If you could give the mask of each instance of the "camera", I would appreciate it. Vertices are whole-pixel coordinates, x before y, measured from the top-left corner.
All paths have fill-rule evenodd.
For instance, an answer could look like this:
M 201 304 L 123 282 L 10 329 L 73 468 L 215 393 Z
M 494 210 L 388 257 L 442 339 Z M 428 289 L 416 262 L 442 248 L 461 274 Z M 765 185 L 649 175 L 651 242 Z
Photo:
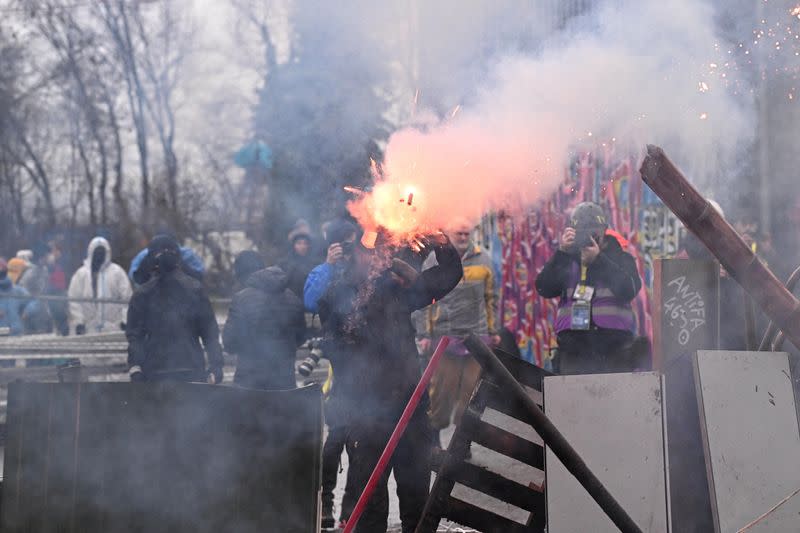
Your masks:
M 309 356 L 302 361 L 298 367 L 298 373 L 305 378 L 309 377 L 313 371 L 318 365 L 320 359 L 323 355 L 320 344 L 321 344 L 321 339 L 315 338 L 306 342 L 306 347 L 310 349 Z
M 578 250 L 586 247 L 591 246 L 593 233 L 589 227 L 584 229 L 576 229 L 575 246 Z
M 354 249 L 354 242 L 347 241 L 340 243 L 343 255 L 344 254 L 352 254 Z

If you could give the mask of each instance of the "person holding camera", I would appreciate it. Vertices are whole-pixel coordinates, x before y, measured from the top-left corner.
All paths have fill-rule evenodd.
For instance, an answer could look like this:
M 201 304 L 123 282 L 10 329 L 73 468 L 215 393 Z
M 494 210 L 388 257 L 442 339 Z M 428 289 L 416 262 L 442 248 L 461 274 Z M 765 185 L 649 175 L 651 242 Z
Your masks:
M 303 297 L 306 310 L 313 313 L 319 313 L 319 303 L 331 285 L 349 269 L 354 259 L 354 251 L 357 232 L 357 227 L 348 221 L 336 220 L 329 225 L 326 232 L 328 247 L 326 261 L 312 270 L 309 274 L 304 285 Z M 334 497 L 333 492 L 336 486 L 341 457 L 346 448 L 348 429 L 342 412 L 343 400 L 340 396 L 338 387 L 334 386 L 325 402 L 325 422 L 328 427 L 328 432 L 322 452 L 322 529 L 331 529 L 336 525 L 333 511 Z M 352 488 L 352 483 L 347 483 L 340 516 L 342 522 L 346 521 L 358 496 Z M 348 448 L 348 457 L 351 457 L 352 448 Z M 348 471 L 348 478 L 352 479 L 352 474 Z M 330 361 L 330 354 L 326 355 Z
M 184 273 L 180 268 L 181 258 L 178 242 L 169 235 L 158 235 L 148 244 L 148 252 L 153 266 L 151 278 L 135 290 L 128 307 L 126 335 L 129 344 L 128 349 L 129 376 L 132 382 L 147 382 L 170 381 L 222 383 L 224 363 L 217 321 L 209 299 L 200 282 Z M 205 359 L 206 352 L 208 356 L 208 366 Z
M 629 372 L 636 368 L 633 346 L 635 342 L 636 319 L 631 306 L 642 285 L 634 258 L 623 249 L 618 239 L 609 230 L 604 210 L 596 203 L 584 202 L 574 208 L 569 225 L 561 235 L 558 249 L 539 274 L 535 283 L 537 291 L 544 298 L 560 297 L 555 326 L 558 343 L 556 362 L 560 374 L 579 374 Z
M 354 251 L 357 234 L 357 229 L 355 225 L 345 220 L 339 220 L 331 223 L 326 232 L 328 243 L 326 261 L 312 270 L 309 274 L 304 285 L 303 297 L 306 310 L 312 313 L 318 313 L 318 305 L 320 300 L 333 280 L 347 269 L 354 258 Z

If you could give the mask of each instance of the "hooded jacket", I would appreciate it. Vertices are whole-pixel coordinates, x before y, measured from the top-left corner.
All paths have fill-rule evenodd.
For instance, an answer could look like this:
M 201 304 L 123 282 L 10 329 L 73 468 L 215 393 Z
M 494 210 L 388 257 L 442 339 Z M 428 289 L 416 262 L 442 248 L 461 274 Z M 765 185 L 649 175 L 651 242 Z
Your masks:
M 123 268 L 116 264 L 111 262 L 111 247 L 107 240 L 101 237 L 96 237 L 90 241 L 84 263 L 74 274 L 69 284 L 68 293 L 69 298 L 83 298 L 114 299 L 128 301 L 132 293 L 131 285 Z M 111 331 L 118 330 L 121 323 L 126 322 L 127 304 L 90 303 L 86 302 L 70 302 L 69 306 L 70 320 L 73 326 L 84 324 L 88 332 Z M 92 280 L 92 257 L 97 247 L 105 247 L 105 259 L 97 272 L 96 292 Z
M 297 346 L 302 342 L 305 330 L 305 319 L 302 304 L 299 299 L 288 287 L 288 276 L 278 267 L 271 267 L 253 273 L 247 278 L 244 289 L 235 294 L 223 332 L 223 341 L 226 352 L 239 355 L 234 381 L 243 386 L 267 389 L 286 389 L 295 387 L 294 366 Z
M 0 327 L 9 328 L 10 335 L 19 335 L 23 333 L 23 314 L 30 300 L 23 298 L 29 294 L 24 288 L 14 285 L 9 277 L 4 279 L 0 280 Z M 7 296 L 15 296 L 12 298 Z
M 145 248 L 136 255 L 131 262 L 128 274 L 130 280 L 137 285 L 141 285 L 147 282 L 151 277 L 154 265 L 152 258 L 148 252 L 148 248 Z M 184 273 L 202 282 L 203 280 L 205 268 L 202 260 L 191 248 L 180 246 L 181 266 Z
M 180 374 L 195 380 L 205 380 L 207 370 L 215 375 L 218 383 L 222 380 L 223 358 L 216 318 L 209 299 L 200 282 L 177 270 L 153 275 L 149 281 L 135 290 L 128 309 L 126 335 L 128 342 L 128 362 L 131 375 L 138 371 L 142 372 L 146 380 L 156 380 Z M 208 356 L 208 369 L 205 360 L 204 349 Z

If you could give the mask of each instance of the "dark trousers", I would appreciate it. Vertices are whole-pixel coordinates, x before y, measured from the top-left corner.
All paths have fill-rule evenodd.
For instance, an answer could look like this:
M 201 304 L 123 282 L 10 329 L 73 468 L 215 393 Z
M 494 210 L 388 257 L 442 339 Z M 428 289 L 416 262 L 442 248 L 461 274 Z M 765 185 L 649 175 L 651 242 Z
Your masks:
M 396 481 L 403 533 L 413 533 L 416 528 L 428 497 L 431 474 L 430 466 L 432 434 L 426 415 L 427 405 L 420 404 L 396 449 L 390 464 L 379 481 L 378 485 L 357 526 L 356 533 L 386 533 L 387 527 L 389 502 L 388 485 L 389 474 L 392 470 Z M 398 420 L 394 419 L 378 421 L 365 420 L 354 422 L 350 429 L 348 441 L 354 452 L 350 459 L 350 466 L 353 476 L 353 485 L 359 495 L 363 490 Z
M 640 367 L 633 349 L 634 343 L 634 335 L 628 331 L 609 329 L 593 329 L 584 331 L 576 330 L 569 330 L 558 333 L 557 372 L 564 375 L 632 372 Z
M 334 496 L 333 492 L 337 484 L 337 480 L 340 467 L 342 454 L 345 450 L 347 443 L 348 431 L 345 425 L 329 425 L 329 429 L 322 453 L 322 490 L 321 499 L 323 516 L 333 513 Z M 340 512 L 340 520 L 346 521 L 350 515 L 360 494 L 355 491 L 353 485 L 353 468 L 348 468 L 345 490 Z M 353 450 L 348 447 L 347 452 L 350 459 L 353 455 Z

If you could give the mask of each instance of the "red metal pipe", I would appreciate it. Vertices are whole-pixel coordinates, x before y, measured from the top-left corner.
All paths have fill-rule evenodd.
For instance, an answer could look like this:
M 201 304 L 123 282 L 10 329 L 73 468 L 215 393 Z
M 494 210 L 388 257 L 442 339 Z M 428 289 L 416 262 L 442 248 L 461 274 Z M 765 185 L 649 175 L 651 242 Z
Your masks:
M 350 516 L 342 533 L 351 533 L 355 528 L 383 473 L 387 467 L 392 456 L 420 401 L 428 386 L 434 372 L 449 343 L 449 338 L 443 337 L 437 346 L 423 374 L 401 416 L 394 430 Z
M 640 169 L 642 179 L 662 200 L 693 234 L 700 239 L 734 279 L 743 287 L 769 318 L 780 327 L 795 346 L 800 347 L 800 303 L 758 258 L 735 230 L 720 214 L 686 179 L 658 146 L 647 145 L 647 154 Z

